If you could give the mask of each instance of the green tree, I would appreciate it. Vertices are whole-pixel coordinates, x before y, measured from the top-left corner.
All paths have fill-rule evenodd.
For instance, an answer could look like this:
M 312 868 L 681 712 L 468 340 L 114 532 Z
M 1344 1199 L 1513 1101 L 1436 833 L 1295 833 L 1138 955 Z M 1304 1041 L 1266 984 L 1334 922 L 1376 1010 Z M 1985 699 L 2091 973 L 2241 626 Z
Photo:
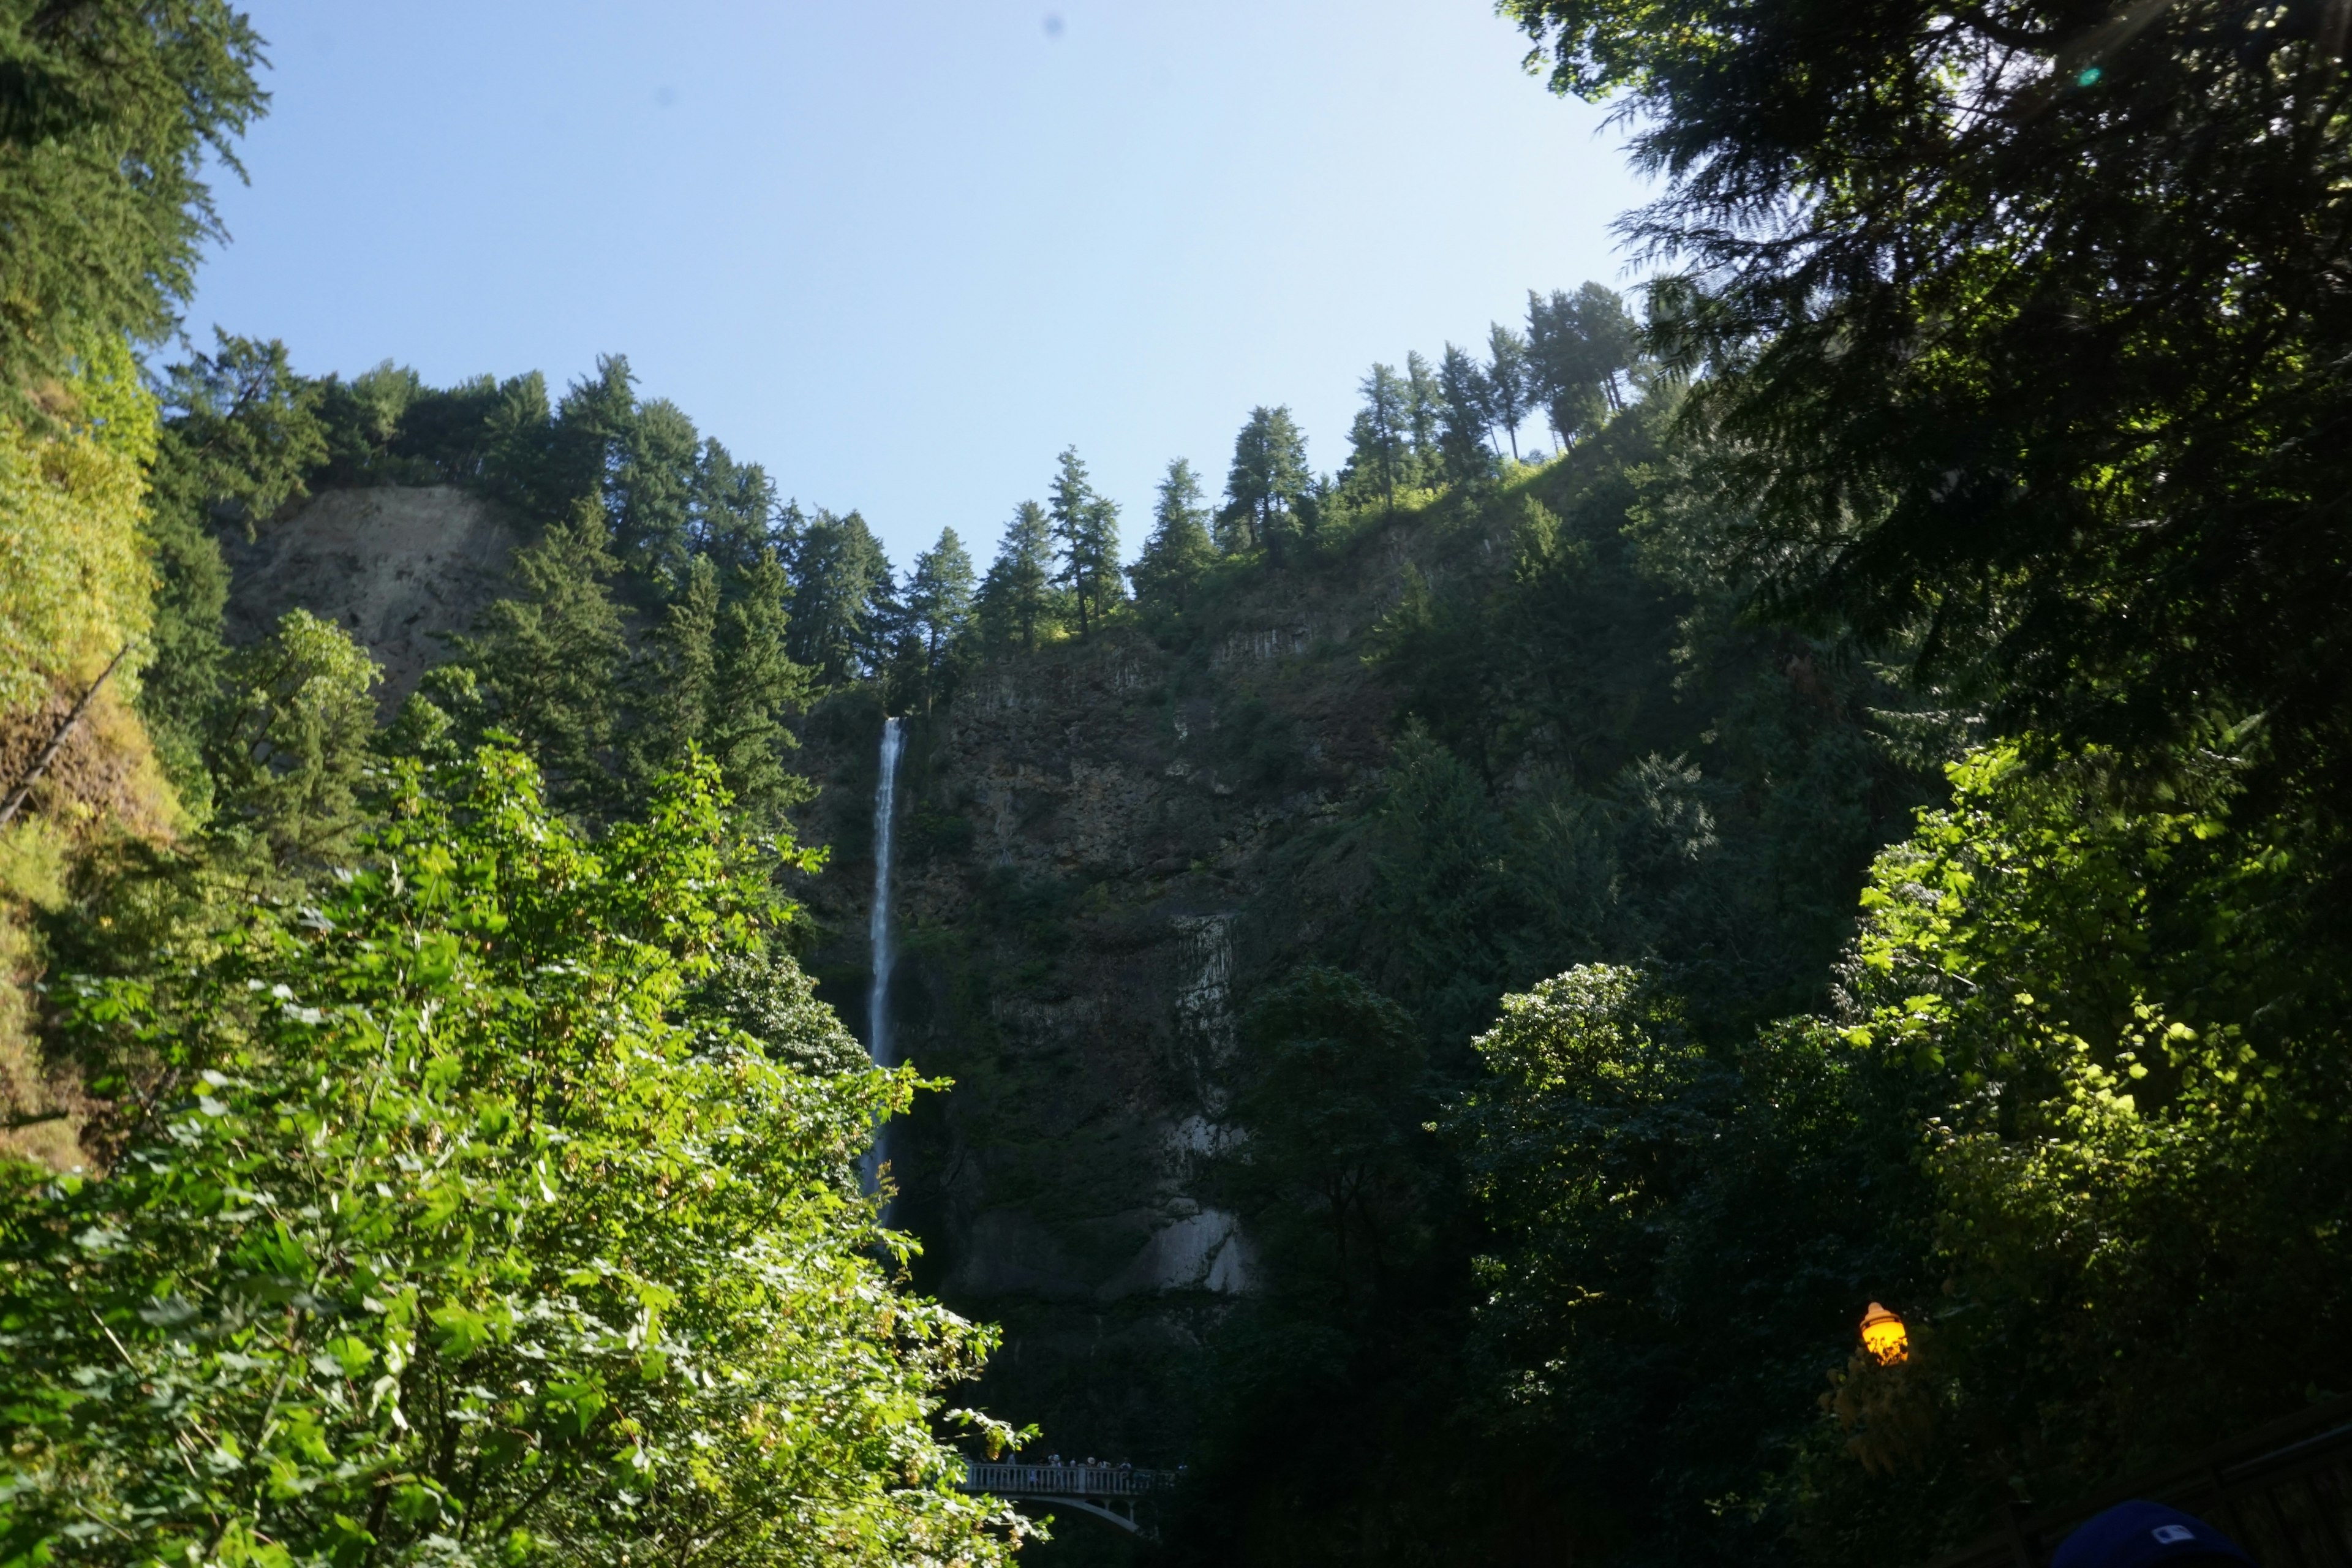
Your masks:
M 621 429 L 615 468 L 605 498 L 617 556 L 649 588 L 667 596 L 684 586 L 688 560 L 693 552 L 697 506 L 705 476 L 705 447 L 691 419 L 670 400 L 656 397 L 635 407 Z
M 1063 561 L 1059 579 L 1067 588 L 1083 638 L 1119 599 L 1118 517 L 1117 505 L 1093 489 L 1086 468 L 1073 447 L 1060 454 L 1058 472 L 1051 487 L 1047 516 Z
M 633 773 L 640 781 L 674 770 L 707 742 L 716 697 L 720 595 L 719 570 L 708 556 L 695 556 L 688 566 L 684 583 L 637 654 L 630 678 L 635 690 L 635 731 L 627 741 Z
M 1843 1352 L 1864 1304 L 1880 1295 L 1907 1300 L 1923 1286 L 1924 1194 L 1909 1159 L 1916 1142 L 1895 1076 L 1855 1059 L 1831 1027 L 1812 1021 L 1775 1027 L 1737 1051 L 1712 1050 L 1694 1037 L 1675 1003 L 1631 968 L 1583 964 L 1502 1002 L 1500 1018 L 1475 1044 L 1487 1074 L 1446 1119 L 1489 1238 L 1476 1269 L 1475 1364 L 1496 1368 L 1492 1408 L 1501 1441 L 1568 1500 L 1556 1548 L 1641 1563 L 1787 1562 L 1799 1495 L 1785 1468 L 1819 1436 L 1824 1366 Z
M 333 625 L 298 608 L 286 613 L 268 637 L 230 655 L 224 674 L 224 690 L 210 709 L 203 759 L 215 791 L 217 812 L 209 828 L 215 838 L 258 854 L 267 867 L 278 872 L 310 876 L 350 852 L 363 819 L 360 794 L 375 725 L 373 689 L 382 674 L 368 655 Z
M 189 290 L 202 246 L 223 236 L 203 173 L 210 161 L 241 174 L 234 143 L 265 110 L 268 96 L 256 81 L 263 45 L 246 16 L 223 0 L 157 0 L 138 5 L 15 2 L 0 8 L 0 72 L 11 85 L 0 100 L 0 405 L 22 416 L 38 382 L 64 377 L 93 342 L 106 337 L 161 338 Z
M 213 530 L 224 513 L 250 524 L 306 496 L 306 477 L 328 455 L 323 427 L 316 414 L 321 389 L 291 371 L 284 346 L 216 333 L 215 350 L 170 368 L 163 391 L 163 419 L 152 471 L 147 526 L 155 553 L 156 586 L 152 648 L 140 691 L 140 711 L 184 801 L 202 811 L 212 793 L 199 757 L 204 726 L 219 692 L 226 649 L 222 637 L 229 574 Z
M 2334 225 L 2352 162 L 2346 35 L 2321 5 L 2290 5 L 2257 22 L 2234 0 L 2187 0 L 2116 17 L 2061 0 L 2012 0 L 1959 10 L 1908 0 L 1851 16 L 1808 4 L 1758 11 L 1709 0 L 1509 0 L 1505 7 L 1554 58 L 1554 88 L 1594 99 L 1622 91 L 1641 127 L 1635 153 L 1673 178 L 1638 233 L 1687 265 L 1682 281 L 1655 291 L 1685 365 L 1712 367 L 1690 407 L 1694 426 L 1726 437 L 1726 489 L 1749 519 L 1732 544 L 1769 613 L 1848 626 L 1908 653 L 1920 681 L 1990 705 L 1997 730 L 2117 743 L 2136 768 L 2162 771 L 2252 715 L 2263 715 L 2265 773 L 2323 784 L 2342 814 L 2352 744 L 2352 637 L 2333 586 L 2346 555 L 2352 450 L 2336 437 L 2352 402 L 2335 346 L 2352 339 L 2352 290 Z
M 1542 403 L 1563 450 L 1625 405 L 1619 382 L 1636 356 L 1637 328 L 1620 297 L 1601 285 L 1587 282 L 1574 297 L 1556 289 L 1548 300 L 1530 290 L 1528 310 L 1529 375 L 1532 395 Z
M 1970 1465 L 1989 1445 L 2018 1455 L 2038 1493 L 2090 1489 L 2302 1405 L 2352 1374 L 2352 1356 L 2326 1328 L 2352 1304 L 2352 1099 L 2341 1073 L 2351 1012 L 2330 870 L 2334 829 L 2304 809 L 2269 816 L 2228 770 L 2199 769 L 2194 788 L 2151 810 L 2111 805 L 2113 757 L 2094 752 L 2028 768 L 2022 744 L 1977 752 L 1952 769 L 1953 799 L 1879 858 L 1865 891 L 1847 1038 L 1867 1058 L 1906 1073 L 1918 1088 L 1922 1167 L 1935 1197 L 1933 1384 L 1906 1391 L 1923 1426 L 1917 1450 L 1879 1488 L 1848 1475 L 1822 1529 L 1907 1544 L 1914 1526 L 1897 1492 L 1937 1498 L 1948 1537 L 1976 1528 L 1994 1489 Z
M 1393 509 L 1398 478 L 1406 471 L 1412 453 L 1413 398 L 1412 387 L 1389 365 L 1375 363 L 1359 385 L 1363 404 L 1351 429 L 1352 467 L 1369 476 L 1382 494 L 1389 508 Z
M 1484 374 L 1469 354 L 1449 342 L 1442 356 L 1437 375 L 1440 396 L 1440 426 L 1439 448 L 1446 473 L 1456 481 L 1477 477 L 1490 470 L 1488 437 L 1492 421 L 1487 411 L 1489 395 Z
M 974 572 L 971 557 L 952 528 L 946 528 L 932 549 L 918 555 L 906 595 L 909 623 L 921 650 L 921 676 L 926 709 L 950 654 L 969 626 L 973 615 Z
M 512 574 L 518 594 L 494 602 L 454 645 L 481 700 L 478 713 L 453 716 L 469 727 L 494 726 L 520 738 L 551 777 L 551 793 L 571 809 L 593 808 L 608 803 L 613 793 L 608 752 L 615 726 L 614 682 L 626 649 L 622 616 L 608 586 L 620 566 L 606 547 L 607 532 L 600 502 L 592 498 L 575 503 L 571 517 L 550 527 L 541 540 L 517 552 Z
M 928 669 L 934 673 L 967 625 L 971 614 L 975 577 L 971 559 L 952 528 L 946 528 L 932 549 L 918 555 L 907 596 L 909 612 L 922 637 Z
M 544 374 L 535 371 L 501 382 L 496 400 L 484 416 L 482 482 L 490 492 L 520 504 L 528 510 L 543 515 L 560 514 L 562 508 L 555 494 L 555 426 Z
M 1260 407 L 1254 408 L 1237 437 L 1226 486 L 1226 504 L 1218 518 L 1228 551 L 1263 547 L 1272 566 L 1282 565 L 1286 540 L 1301 497 L 1306 494 L 1310 481 L 1304 437 L 1287 406 Z
M 1442 469 L 1441 432 L 1444 425 L 1447 401 L 1437 373 L 1420 353 L 1408 352 L 1405 374 L 1406 416 L 1415 463 L 1417 482 L 1427 482 L 1427 477 Z
M 788 565 L 793 584 L 790 651 L 795 661 L 809 667 L 825 682 L 843 682 L 877 667 L 883 650 L 882 612 L 891 595 L 893 572 L 879 544 L 857 511 L 841 517 L 821 509 L 814 517 L 796 525 Z
M 772 524 L 780 508 L 773 484 L 763 468 L 756 463 L 738 463 L 716 438 L 705 438 L 696 465 L 689 531 L 696 549 L 713 557 L 722 567 L 740 572 L 750 569 L 772 545 Z
M 978 615 L 983 637 L 994 644 L 1034 650 L 1041 631 L 1054 625 L 1056 607 L 1053 597 L 1052 525 L 1045 510 L 1034 501 L 1024 501 L 1017 508 L 1001 540 L 998 554 L 982 583 L 978 597 Z
M 703 745 L 741 810 L 757 820 L 774 823 L 789 809 L 814 796 L 814 789 L 804 777 L 787 772 L 784 756 L 800 745 L 787 721 L 806 710 L 812 684 L 811 672 L 788 655 L 790 579 L 772 548 L 740 575 L 719 613 L 713 695 Z
M 1507 436 L 1513 458 L 1517 458 L 1517 430 L 1534 403 L 1527 340 L 1507 325 L 1497 322 L 1490 326 L 1489 360 L 1483 373 L 1486 416 Z
M 1319 1289 L 1367 1290 L 1425 1245 L 1426 1202 L 1436 1170 L 1421 1040 L 1411 1016 L 1349 974 L 1311 965 L 1267 989 L 1254 1002 L 1244 1027 L 1248 1064 L 1234 1109 L 1249 1137 L 1230 1156 L 1228 1181 L 1285 1266 Z
M 1188 459 L 1172 459 L 1159 487 L 1152 530 L 1137 562 L 1129 569 L 1139 603 L 1153 612 L 1181 616 L 1190 598 L 1216 555 L 1208 529 L 1210 513 L 1202 504 L 1203 488 Z
M 614 480 L 622 463 L 622 447 L 636 415 L 635 378 L 625 355 L 599 354 L 593 375 L 572 381 L 559 402 L 545 437 L 546 446 L 538 478 L 540 510 L 563 516 L 583 499 L 594 499 L 604 510 L 606 527 L 611 529 Z
M 11 1163 L 0 1184 L 0 1396 L 12 1416 L 0 1531 L 11 1560 L 118 1563 L 440 1563 L 466 1565 L 697 1557 L 739 1563 L 1005 1563 L 1019 1522 L 954 1489 L 962 1460 L 933 1436 L 949 1386 L 977 1371 L 992 1337 L 893 1282 L 909 1249 L 856 1194 L 855 1167 L 877 1116 L 905 1110 L 917 1081 L 905 1071 L 807 1076 L 778 1058 L 840 1028 L 802 992 L 772 987 L 756 1034 L 699 998 L 730 958 L 772 962 L 772 850 L 730 850 L 723 796 L 706 764 L 656 792 L 646 816 L 591 845 L 541 807 L 528 763 L 493 750 L 425 784 L 407 768 L 359 863 L 305 911 L 257 902 L 173 975 L 74 988 L 86 1047 L 146 1062 L 172 1086 L 124 1128 L 124 1152 L 103 1179 L 54 1179 Z

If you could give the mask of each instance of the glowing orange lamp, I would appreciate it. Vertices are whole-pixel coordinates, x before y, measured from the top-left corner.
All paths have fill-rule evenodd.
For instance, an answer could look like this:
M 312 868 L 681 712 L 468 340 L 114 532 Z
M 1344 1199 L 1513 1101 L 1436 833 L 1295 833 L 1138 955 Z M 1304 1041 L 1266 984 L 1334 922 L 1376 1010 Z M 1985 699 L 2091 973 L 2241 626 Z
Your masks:
M 1890 1365 L 1906 1360 L 1908 1352 L 1907 1332 L 1902 1319 L 1874 1300 L 1861 1321 L 1860 1331 L 1864 1347 L 1881 1365 Z

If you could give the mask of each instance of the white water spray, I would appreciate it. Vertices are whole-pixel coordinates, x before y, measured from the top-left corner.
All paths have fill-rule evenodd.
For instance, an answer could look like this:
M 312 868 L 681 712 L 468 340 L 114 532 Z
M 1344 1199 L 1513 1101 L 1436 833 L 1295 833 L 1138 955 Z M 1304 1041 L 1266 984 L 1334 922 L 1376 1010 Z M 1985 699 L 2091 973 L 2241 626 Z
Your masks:
M 890 911 L 890 879 L 893 856 L 895 779 L 903 746 L 901 719 L 887 717 L 880 747 L 875 826 L 875 888 L 869 930 L 872 960 L 868 1017 L 870 1058 L 877 1067 L 894 1067 L 888 1042 L 887 992 L 895 956 L 891 940 Z

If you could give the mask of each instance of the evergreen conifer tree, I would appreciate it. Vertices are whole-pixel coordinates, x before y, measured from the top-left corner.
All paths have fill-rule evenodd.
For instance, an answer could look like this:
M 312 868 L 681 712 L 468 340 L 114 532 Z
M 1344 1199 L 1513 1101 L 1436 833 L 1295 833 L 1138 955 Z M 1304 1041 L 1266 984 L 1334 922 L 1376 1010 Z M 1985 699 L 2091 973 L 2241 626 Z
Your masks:
M 982 637 L 992 644 L 1034 650 L 1040 632 L 1049 626 L 1053 618 L 1051 522 L 1045 510 L 1033 500 L 1020 503 L 1003 537 L 997 556 L 982 584 L 979 595 L 979 615 Z
M 1254 408 L 1237 437 L 1226 488 L 1227 504 L 1219 519 L 1228 532 L 1228 548 L 1263 545 L 1272 566 L 1281 566 L 1288 521 L 1309 485 L 1304 437 L 1286 405 L 1271 408 L 1262 405 Z
M 664 611 L 662 620 L 648 636 L 633 671 L 637 690 L 638 729 L 630 739 L 631 774 L 639 782 L 679 767 L 693 748 L 705 745 L 717 674 L 717 645 L 720 607 L 719 578 L 716 566 L 708 556 L 695 556 L 688 567 L 684 585 Z
M 1489 348 L 1490 359 L 1484 374 L 1488 415 L 1507 434 L 1514 458 L 1517 458 L 1517 430 L 1531 406 L 1528 342 L 1517 331 L 1498 321 L 1490 326 Z
M 204 756 L 223 807 L 209 826 L 215 846 L 234 845 L 258 858 L 257 870 L 313 874 L 349 850 L 364 817 L 359 796 L 377 712 L 372 691 L 383 674 L 366 652 L 332 624 L 299 608 L 286 612 L 268 637 L 236 650 L 226 660 L 225 698 L 212 705 Z
M 769 548 L 772 522 L 779 510 L 773 484 L 761 464 L 736 462 L 724 446 L 714 438 L 706 438 L 697 462 L 692 491 L 690 531 L 696 548 L 711 555 L 722 567 L 738 572 L 748 571 Z
M 1179 458 L 1171 462 L 1159 488 L 1153 529 L 1137 563 L 1129 570 L 1139 605 L 1155 613 L 1180 616 L 1216 553 L 1206 526 L 1210 514 L 1202 504 L 1204 489 L 1188 460 Z
M 646 589 L 667 597 L 681 589 L 692 547 L 692 519 L 703 446 L 692 420 L 672 401 L 656 397 L 635 408 L 622 426 L 607 501 L 614 523 L 615 552 Z
M 1073 447 L 1066 448 L 1059 458 L 1059 470 L 1051 489 L 1050 516 L 1053 536 L 1062 548 L 1061 581 L 1067 585 L 1077 617 L 1080 637 L 1085 637 L 1118 596 L 1118 512 L 1116 504 L 1094 491 L 1084 464 Z
M 1590 366 L 1612 411 L 1620 411 L 1626 405 L 1620 378 L 1635 364 L 1640 353 L 1641 331 L 1620 294 L 1596 282 L 1589 281 L 1580 287 L 1572 302 L 1575 324 L 1589 354 Z
M 1573 297 L 1557 289 L 1547 299 L 1529 291 L 1528 374 L 1530 401 L 1543 403 L 1549 421 L 1564 447 L 1595 428 L 1624 405 L 1619 379 L 1637 356 L 1638 331 L 1620 295 L 1598 283 L 1586 282 Z
M 805 709 L 811 687 L 811 671 L 793 660 L 788 651 L 790 581 L 775 550 L 763 551 L 735 580 L 719 613 L 712 695 L 703 744 L 741 811 L 772 822 L 814 794 L 807 780 L 786 771 L 783 756 L 800 744 L 786 721 Z
M 482 482 L 488 490 L 537 513 L 561 510 L 555 447 L 555 427 L 544 374 L 533 371 L 500 383 L 496 400 L 484 418 Z
M 635 378 L 625 355 L 598 355 L 594 377 L 573 381 L 559 404 L 549 435 L 542 505 L 566 509 L 583 498 L 593 498 L 605 509 L 608 528 L 613 482 L 621 464 L 621 444 L 636 416 Z
M 839 516 L 822 510 L 797 528 L 790 567 L 793 584 L 790 650 L 795 661 L 811 667 L 826 683 L 846 680 L 872 668 L 880 651 L 877 644 L 892 592 L 892 568 L 858 512 Z
M 1423 355 L 1413 350 L 1407 354 L 1406 370 L 1407 424 L 1410 430 L 1419 482 L 1428 483 L 1428 476 L 1441 466 L 1440 434 L 1444 418 L 1446 401 L 1436 373 Z
M 909 620 L 920 638 L 925 681 L 935 679 L 954 641 L 961 635 L 971 618 L 975 572 L 970 556 L 953 528 L 946 528 L 932 549 L 919 555 L 908 585 L 907 605 Z
M 257 81 L 264 44 L 244 12 L 227 0 L 178 0 L 167 5 L 33 4 L 19 0 L 0 11 L 0 413 L 24 415 L 37 384 L 64 376 L 94 339 L 126 335 L 152 342 L 170 329 L 174 305 L 188 296 L 202 247 L 223 235 L 203 174 L 213 162 L 240 174 L 232 143 L 266 110 L 268 96 Z
M 284 346 L 216 333 L 215 351 L 171 368 L 163 392 L 164 416 L 151 475 L 147 527 L 156 570 L 152 652 L 139 691 L 139 709 L 184 802 L 202 810 L 210 778 L 198 759 L 202 728 L 219 689 L 226 649 L 222 633 L 230 574 L 212 527 L 222 509 L 250 521 L 264 519 L 306 494 L 305 475 L 327 456 L 318 409 L 321 387 L 291 371 Z
M 517 552 L 512 571 L 519 593 L 491 604 L 470 634 L 456 640 L 459 657 L 472 673 L 481 703 L 480 720 L 515 735 L 541 761 L 556 797 L 576 810 L 607 804 L 613 791 L 604 756 L 614 731 L 613 696 L 616 672 L 626 647 L 622 615 L 608 588 L 620 565 L 608 550 L 602 504 L 590 497 L 575 503 L 569 518 L 550 527 L 541 541 Z
M 1442 356 L 1437 377 L 1442 397 L 1440 448 L 1447 473 L 1457 480 L 1481 474 L 1488 468 L 1488 432 L 1492 422 L 1488 415 L 1488 391 L 1484 374 L 1467 353 L 1448 342 Z
M 1364 402 L 1351 430 L 1354 467 L 1377 485 L 1392 510 L 1399 476 L 1412 450 L 1412 386 L 1391 366 L 1376 363 L 1359 384 Z

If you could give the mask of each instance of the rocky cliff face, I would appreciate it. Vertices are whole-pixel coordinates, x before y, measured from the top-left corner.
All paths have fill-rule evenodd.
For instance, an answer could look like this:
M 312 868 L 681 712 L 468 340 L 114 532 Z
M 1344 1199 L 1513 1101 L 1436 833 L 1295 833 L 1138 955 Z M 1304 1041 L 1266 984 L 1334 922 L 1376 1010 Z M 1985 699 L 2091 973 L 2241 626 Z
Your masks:
M 289 608 L 301 607 L 335 623 L 368 648 L 386 671 L 378 700 L 386 715 L 396 710 L 428 667 L 445 655 L 439 635 L 463 630 L 502 590 L 521 531 L 501 508 L 471 491 L 446 485 L 326 490 L 289 516 L 258 525 L 250 538 L 237 527 L 220 535 L 233 573 L 228 614 L 230 640 L 244 643 L 262 637 Z
M 1398 523 L 1309 574 L 1270 574 L 1226 595 L 1210 624 L 1165 643 L 1134 626 L 982 666 L 943 708 L 910 717 L 898 827 L 902 958 L 891 996 L 893 1033 L 908 1060 L 956 1082 L 894 1138 L 899 1221 L 926 1239 L 925 1281 L 966 1311 L 1006 1324 L 1009 1338 L 984 1396 L 1001 1415 L 1044 1423 L 1053 1447 L 1171 1463 L 1184 1456 L 1183 1359 L 1221 1306 L 1252 1287 L 1259 1268 L 1247 1226 L 1204 1192 L 1203 1163 L 1235 1131 L 1224 1119 L 1240 1035 L 1235 999 L 1313 950 L 1368 890 L 1361 822 L 1389 748 L 1392 700 L 1365 668 L 1365 634 L 1396 595 L 1407 563 L 1440 575 L 1506 558 L 1486 537 L 1433 540 Z M 834 701 L 814 717 L 804 762 L 825 787 L 810 826 L 837 859 L 805 892 L 828 933 L 814 960 L 827 994 L 861 1030 L 879 706 L 864 695 Z

